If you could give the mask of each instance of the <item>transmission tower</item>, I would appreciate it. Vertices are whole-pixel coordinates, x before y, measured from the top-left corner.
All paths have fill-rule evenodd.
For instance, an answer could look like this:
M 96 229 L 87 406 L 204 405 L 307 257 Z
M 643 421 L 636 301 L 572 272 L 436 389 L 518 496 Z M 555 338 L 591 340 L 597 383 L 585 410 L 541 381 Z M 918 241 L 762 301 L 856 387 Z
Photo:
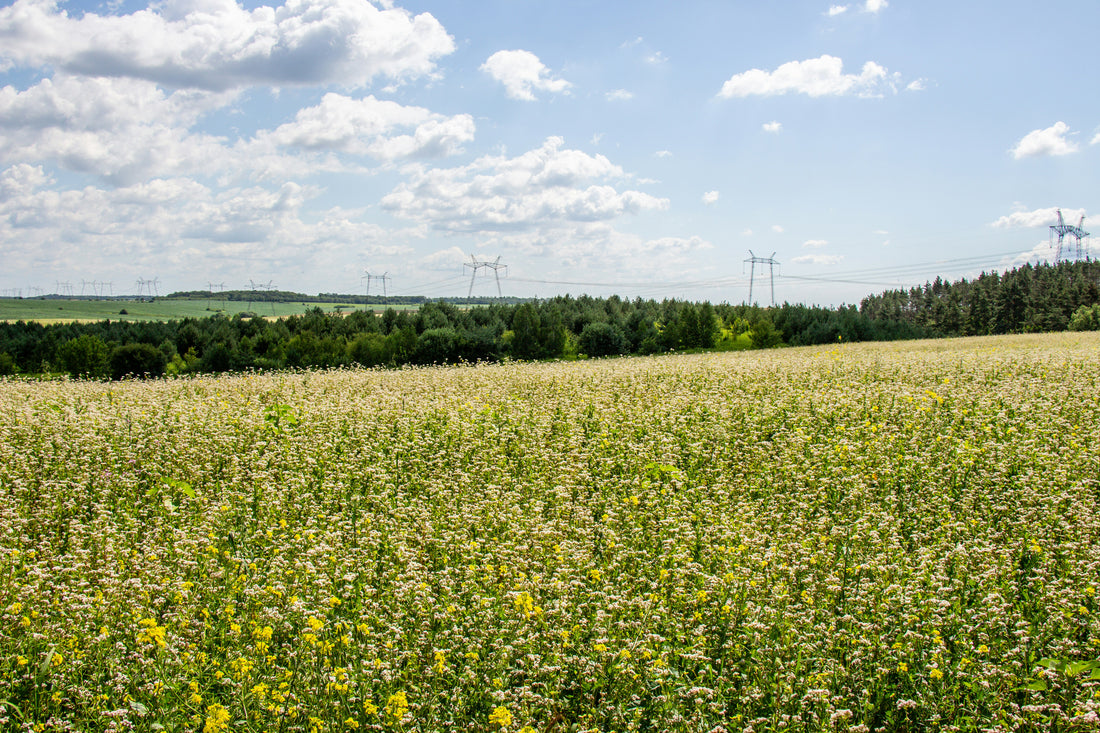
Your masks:
M 471 261 L 464 264 L 464 273 L 466 268 L 471 268 L 472 271 L 470 284 L 468 292 L 468 297 L 472 297 L 472 291 L 474 283 L 478 270 L 483 268 L 493 270 L 496 281 L 498 292 L 498 297 L 501 296 L 500 277 L 499 273 L 502 268 L 507 273 L 507 265 L 500 263 L 500 255 L 493 261 L 483 261 L 477 260 L 471 253 L 470 257 Z
M 225 285 L 224 282 L 218 283 L 208 282 L 208 290 L 209 296 L 212 302 L 215 288 L 217 288 L 219 293 L 224 293 L 224 289 Z M 223 297 L 223 310 L 225 306 L 224 299 L 224 294 Z
M 1050 232 L 1051 246 L 1055 248 L 1055 262 L 1060 261 L 1062 257 L 1064 239 L 1067 234 L 1075 238 L 1076 242 L 1076 259 L 1082 259 L 1083 254 L 1087 254 L 1090 233 L 1083 230 L 1084 213 L 1076 226 L 1065 224 L 1061 209 L 1057 209 L 1058 225 L 1050 225 Z M 1057 235 L 1057 240 L 1055 245 L 1055 235 Z M 1083 238 L 1085 241 L 1083 248 L 1082 244 Z
M 752 295 L 755 271 L 755 267 L 758 263 L 762 265 L 767 264 L 769 268 L 769 277 L 771 289 L 771 305 L 775 307 L 774 278 L 774 266 L 779 264 L 774 258 L 775 252 L 769 257 L 765 258 L 756 256 L 750 249 L 750 257 L 744 260 L 745 263 L 751 263 L 750 276 L 750 285 L 748 303 L 753 305 Z
M 73 298 L 73 287 L 71 283 L 66 281 L 65 282 L 57 281 L 56 286 L 57 284 L 58 295 L 64 295 L 70 298 Z
M 381 281 L 383 289 L 383 296 L 387 297 L 386 281 L 393 278 L 388 277 L 388 272 L 385 272 L 381 275 L 373 275 L 367 270 L 362 277 L 361 280 L 365 279 L 367 282 L 366 296 L 370 294 L 370 285 L 372 281 Z
M 262 283 L 258 283 L 253 280 L 250 280 L 250 287 L 251 293 L 248 305 L 248 310 L 251 311 L 252 302 L 257 299 L 256 296 L 257 291 L 263 291 L 269 293 L 274 289 L 273 281 L 269 280 L 266 284 Z M 275 302 L 269 295 L 266 299 L 270 301 L 273 315 L 275 312 Z

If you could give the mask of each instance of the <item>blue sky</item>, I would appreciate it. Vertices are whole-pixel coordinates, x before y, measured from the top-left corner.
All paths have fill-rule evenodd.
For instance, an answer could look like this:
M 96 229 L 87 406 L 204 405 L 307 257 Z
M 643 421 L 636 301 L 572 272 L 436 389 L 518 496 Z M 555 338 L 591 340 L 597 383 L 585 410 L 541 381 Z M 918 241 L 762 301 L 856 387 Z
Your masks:
M 1094 93 L 1100 2 L 952 2 L 897 0 L 757 2 L 619 2 L 287 0 L 278 6 L 225 0 L 166 0 L 160 3 L 15 1 L 0 4 L 0 283 L 4 294 L 56 292 L 59 281 L 86 292 L 136 293 L 138 279 L 158 279 L 159 292 L 264 283 L 301 292 L 365 292 L 364 273 L 385 274 L 388 294 L 466 295 L 471 285 L 470 257 L 508 264 L 500 285 L 505 295 L 600 294 L 742 302 L 749 296 L 748 256 L 776 257 L 776 300 L 834 305 L 941 275 L 953 278 L 1052 257 L 1048 229 L 1059 207 L 1071 222 L 1100 211 L 1100 98 Z M 474 295 L 496 294 L 493 278 L 482 268 L 473 283 Z M 768 301 L 767 280 L 758 266 L 753 300 Z

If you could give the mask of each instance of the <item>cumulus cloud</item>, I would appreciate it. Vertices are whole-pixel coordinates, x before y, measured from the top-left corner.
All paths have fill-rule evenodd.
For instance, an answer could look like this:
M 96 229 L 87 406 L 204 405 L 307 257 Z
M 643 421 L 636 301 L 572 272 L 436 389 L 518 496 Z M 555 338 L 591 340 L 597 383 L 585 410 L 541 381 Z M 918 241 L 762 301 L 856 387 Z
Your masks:
M 776 233 L 782 233 L 785 231 L 783 226 L 776 224 L 771 226 L 771 230 Z
M 991 226 L 995 228 L 1024 228 L 1048 226 L 1058 224 L 1058 207 L 1049 207 L 1027 211 L 1019 211 L 1003 216 L 992 222 Z M 1066 209 L 1061 209 L 1064 221 L 1068 224 L 1076 224 L 1080 217 L 1086 214 L 1085 209 Z
M 319 105 L 298 110 L 295 121 L 280 126 L 271 132 L 258 135 L 277 145 L 314 151 L 329 150 L 359 155 L 368 155 L 380 159 L 441 157 L 459 152 L 463 143 L 473 140 L 475 129 L 473 118 L 466 114 L 446 117 L 419 107 L 404 106 L 394 102 L 379 100 L 371 96 L 359 100 L 335 93 L 327 93 Z M 398 130 L 410 130 L 403 134 L 391 134 Z
M 771 121 L 762 125 L 762 129 L 766 132 L 775 134 L 780 132 L 782 128 L 782 124 L 777 121 Z
M 723 98 L 744 97 L 755 95 L 780 95 L 790 93 L 801 93 L 812 97 L 854 95 L 863 96 L 875 96 L 892 87 L 886 68 L 870 61 L 866 62 L 859 74 L 843 74 L 843 60 L 829 55 L 824 55 L 818 58 L 801 61 L 792 61 L 781 65 L 774 71 L 755 69 L 736 74 L 726 81 L 718 95 Z
M 795 257 L 791 259 L 791 263 L 801 264 L 824 265 L 832 265 L 837 264 L 843 260 L 843 255 L 838 255 L 807 254 Z
M 602 155 L 591 156 L 580 151 L 564 148 L 562 138 L 551 137 L 540 147 L 514 158 L 485 156 L 466 166 L 454 168 L 420 168 L 410 173 L 410 179 L 382 199 L 382 206 L 398 216 L 423 222 L 438 230 L 456 233 L 467 232 L 524 230 L 568 222 L 593 222 L 610 220 L 624 215 L 668 208 L 668 200 L 631 190 L 619 191 L 607 182 L 626 178 L 624 172 Z
M 866 0 L 864 7 L 864 12 L 877 13 L 888 6 L 887 0 Z
M 906 91 L 922 91 L 926 89 L 926 81 L 923 79 L 916 79 L 908 84 L 906 87 Z
M 127 15 L 67 14 L 55 0 L 18 0 L 0 11 L 0 63 L 45 67 L 87 76 L 144 78 L 167 87 L 224 90 L 259 85 L 285 86 L 331 84 L 362 88 L 378 76 L 398 80 L 432 73 L 436 59 L 453 51 L 453 40 L 430 13 L 414 15 L 400 8 L 380 8 L 360 0 L 288 0 L 279 7 L 260 6 L 249 11 L 232 0 L 170 0 Z
M 566 92 L 571 86 L 569 82 L 552 76 L 549 70 L 534 53 L 523 50 L 503 50 L 492 54 L 480 68 L 505 87 L 507 96 L 517 100 L 532 101 L 536 100 L 535 91 L 544 91 L 556 93 Z
M 605 98 L 609 101 L 628 101 L 633 98 L 634 94 L 624 89 L 618 89 L 606 93 Z
M 833 5 L 828 8 L 827 15 L 833 17 L 840 15 L 844 13 L 848 10 L 848 5 Z
M 1030 262 L 1035 263 L 1048 262 L 1052 260 L 1055 254 L 1055 250 L 1051 246 L 1049 242 L 1044 240 L 1037 243 L 1029 250 L 1016 255 L 1007 257 L 1002 260 L 1001 265 L 1002 269 L 1013 269 Z
M 1013 157 L 1017 159 L 1026 157 L 1047 156 L 1059 156 L 1076 152 L 1079 146 L 1065 138 L 1070 130 L 1069 126 L 1060 120 L 1049 128 L 1033 130 L 1022 138 L 1012 150 Z
M 10 86 L 0 88 L 0 162 L 52 162 L 66 169 L 98 176 L 117 184 L 128 185 L 151 176 L 166 177 L 197 170 L 209 173 L 219 170 L 227 163 L 224 138 L 189 132 L 204 111 L 225 102 L 225 96 L 185 91 L 168 94 L 150 82 L 133 79 L 83 78 L 64 75 L 45 79 L 22 92 Z
M 702 202 L 707 205 L 713 204 L 717 202 L 719 198 L 719 191 L 713 190 L 704 193 L 702 197 Z
M 661 158 L 669 158 L 673 157 L 673 153 L 668 150 L 659 150 L 654 153 L 654 157 Z
M 318 191 L 289 181 L 272 190 L 257 186 L 216 190 L 187 178 L 157 179 L 130 186 L 107 189 L 93 186 L 69 189 L 53 187 L 39 167 L 17 164 L 0 174 L 0 237 L 6 244 L 6 264 L 12 271 L 41 269 L 41 252 L 50 251 L 50 264 L 59 271 L 108 269 L 123 276 L 136 276 L 154 267 L 192 274 L 198 281 L 208 267 L 230 275 L 260 266 L 272 272 L 339 255 L 350 247 L 365 253 L 400 250 L 394 233 L 351 218 L 337 208 L 305 215 L 304 206 Z
M 1100 133 L 1097 133 L 1092 139 L 1089 144 L 1092 145 L 1100 144 Z
M 828 242 L 827 240 L 819 239 L 811 239 L 805 241 L 802 246 L 805 248 L 819 248 L 827 246 Z

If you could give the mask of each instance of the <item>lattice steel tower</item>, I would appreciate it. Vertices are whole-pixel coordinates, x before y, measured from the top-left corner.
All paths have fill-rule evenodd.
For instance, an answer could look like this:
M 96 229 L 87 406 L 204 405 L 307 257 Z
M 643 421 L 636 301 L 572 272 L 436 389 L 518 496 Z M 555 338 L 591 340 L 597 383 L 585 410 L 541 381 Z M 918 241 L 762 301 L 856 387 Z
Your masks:
M 744 260 L 745 263 L 751 263 L 750 276 L 750 285 L 748 302 L 749 306 L 753 304 L 752 295 L 754 281 L 755 269 L 755 264 L 767 264 L 769 268 L 769 277 L 771 289 L 771 305 L 775 307 L 774 278 L 774 266 L 780 263 L 774 259 L 774 251 L 770 257 L 765 258 L 756 256 L 750 249 L 750 257 Z
M 1050 225 L 1050 234 L 1051 246 L 1055 248 L 1054 262 L 1061 261 L 1063 251 L 1064 239 L 1068 234 L 1076 240 L 1076 255 L 1074 259 L 1080 260 L 1083 256 L 1088 254 L 1090 232 L 1083 230 L 1084 213 L 1076 226 L 1065 224 L 1061 209 L 1057 209 L 1058 225 Z

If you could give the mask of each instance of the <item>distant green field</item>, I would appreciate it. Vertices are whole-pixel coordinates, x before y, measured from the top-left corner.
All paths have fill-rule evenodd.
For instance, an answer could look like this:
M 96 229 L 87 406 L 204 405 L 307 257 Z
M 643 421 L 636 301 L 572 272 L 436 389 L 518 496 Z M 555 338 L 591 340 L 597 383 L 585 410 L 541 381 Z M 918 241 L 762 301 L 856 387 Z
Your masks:
M 163 321 L 193 317 L 201 318 L 221 314 L 231 316 L 250 311 L 261 317 L 283 317 L 305 313 L 310 308 L 320 307 L 326 312 L 335 312 L 338 304 L 340 311 L 347 313 L 357 310 L 384 310 L 386 306 L 398 309 L 417 309 L 417 305 L 398 305 L 394 306 L 288 302 L 253 302 L 250 307 L 248 301 L 223 301 L 219 299 L 203 300 L 158 298 L 152 301 L 104 300 L 80 300 L 0 299 L 0 321 L 14 321 L 21 320 L 48 323 L 79 321 L 99 321 L 104 319 L 138 321 Z

